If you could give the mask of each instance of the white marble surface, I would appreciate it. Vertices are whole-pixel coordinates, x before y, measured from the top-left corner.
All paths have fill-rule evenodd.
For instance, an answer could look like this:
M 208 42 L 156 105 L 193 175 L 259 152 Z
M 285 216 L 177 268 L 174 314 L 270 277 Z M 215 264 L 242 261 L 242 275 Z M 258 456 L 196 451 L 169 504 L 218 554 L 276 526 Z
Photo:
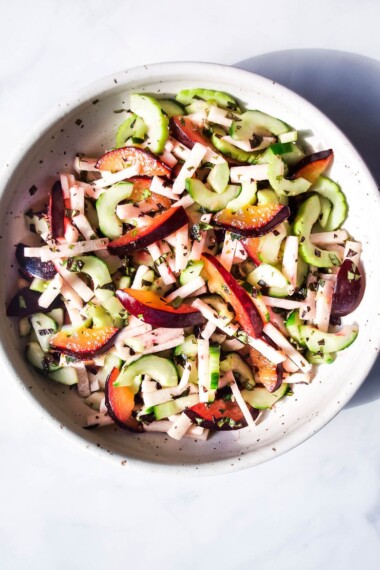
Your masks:
M 184 569 L 217 567 L 221 570 L 261 568 L 297 569 L 380 568 L 380 368 L 378 364 L 349 406 L 316 436 L 286 455 L 255 469 L 216 478 L 182 479 L 131 473 L 127 466 L 117 465 L 85 452 L 48 425 L 6 376 L 1 378 L 0 455 L 0 569 L 98 569 L 116 567 Z M 376 0 L 360 2 L 320 0 L 312 5 L 301 0 L 274 0 L 264 3 L 241 0 L 236 11 L 223 9 L 221 2 L 193 0 L 190 4 L 169 2 L 91 1 L 23 0 L 0 3 L 3 27 L 0 36 L 0 163 L 6 162 L 24 134 L 48 110 L 79 87 L 116 70 L 145 63 L 174 60 L 197 60 L 236 64 L 272 77 L 308 97 L 340 125 L 356 144 L 380 182 L 378 154 L 380 75 L 380 44 L 376 41 L 380 7 Z M 281 54 L 262 54 L 282 50 Z

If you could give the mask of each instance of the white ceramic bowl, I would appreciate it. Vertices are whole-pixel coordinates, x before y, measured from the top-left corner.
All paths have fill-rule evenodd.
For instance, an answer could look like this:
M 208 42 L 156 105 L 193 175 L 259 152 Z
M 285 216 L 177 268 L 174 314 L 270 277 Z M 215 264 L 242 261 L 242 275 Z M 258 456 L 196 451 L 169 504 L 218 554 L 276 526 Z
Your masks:
M 262 423 L 251 431 L 216 433 L 206 442 L 184 440 L 177 442 L 159 434 L 133 435 L 112 427 L 91 431 L 83 430 L 85 406 L 74 392 L 43 378 L 26 366 L 16 325 L 3 316 L 1 320 L 1 363 L 28 395 L 31 402 L 41 407 L 57 426 L 64 427 L 64 431 L 86 448 L 94 449 L 101 457 L 110 457 L 136 467 L 175 472 L 214 474 L 256 465 L 287 451 L 315 433 L 337 414 L 363 382 L 375 359 L 380 337 L 378 322 L 380 273 L 379 238 L 380 205 L 377 187 L 360 156 L 336 126 L 313 106 L 294 93 L 268 79 L 231 67 L 202 63 L 165 63 L 126 70 L 100 81 L 84 90 L 70 101 L 61 103 L 21 146 L 15 159 L 2 175 L 0 212 L 1 220 L 0 258 L 1 262 L 0 295 L 2 308 L 14 291 L 17 274 L 13 247 L 27 234 L 21 214 L 40 197 L 46 195 L 58 171 L 71 170 L 75 153 L 80 152 L 96 156 L 113 145 L 116 128 L 124 116 L 114 111 L 128 107 L 128 96 L 133 91 L 172 94 L 183 88 L 199 86 L 226 91 L 241 100 L 245 107 L 257 108 L 281 118 L 301 131 L 312 131 L 313 137 L 308 139 L 315 151 L 333 147 L 336 156 L 330 175 L 343 186 L 350 208 L 345 226 L 355 238 L 363 242 L 363 259 L 367 285 L 365 296 L 359 308 L 346 319 L 360 325 L 359 339 L 348 349 L 340 354 L 334 364 L 322 366 L 312 384 L 296 386 L 294 397 L 281 401 Z M 28 190 L 34 183 L 39 192 L 31 197 Z

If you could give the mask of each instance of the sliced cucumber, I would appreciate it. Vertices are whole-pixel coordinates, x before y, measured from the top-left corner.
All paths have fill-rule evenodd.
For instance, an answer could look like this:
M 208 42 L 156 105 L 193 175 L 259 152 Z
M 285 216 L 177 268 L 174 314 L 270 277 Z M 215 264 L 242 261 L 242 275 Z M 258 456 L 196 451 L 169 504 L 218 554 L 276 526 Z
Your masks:
M 356 340 L 358 333 L 358 329 L 353 326 L 345 326 L 342 330 L 337 333 L 333 333 L 323 332 L 316 328 L 309 325 L 301 325 L 299 328 L 301 338 L 308 348 L 313 353 L 320 353 L 324 354 L 329 353 L 335 353 L 348 347 Z
M 293 293 L 292 287 L 284 275 L 275 267 L 266 263 L 262 263 L 247 276 L 248 283 L 256 287 L 269 287 L 269 295 L 276 297 L 284 297 Z
M 94 201 L 88 198 L 85 198 L 85 204 L 84 213 L 93 229 L 99 227 L 99 220 Z
M 24 317 L 20 319 L 18 323 L 19 327 L 19 335 L 20 337 L 24 337 L 29 335 L 31 331 L 31 325 L 28 317 Z
M 114 323 L 114 326 L 121 329 L 124 325 L 124 321 L 128 314 L 126 310 L 116 296 L 112 295 L 112 296 L 102 301 L 102 305 L 108 312 L 112 318 Z M 105 290 L 100 290 L 97 292 L 103 291 L 108 292 Z
M 170 118 L 174 116 L 184 115 L 185 113 L 184 107 L 180 104 L 174 100 L 170 99 L 159 99 L 158 102 L 162 109 L 165 114 Z
M 257 162 L 257 158 L 260 156 L 260 152 L 247 152 L 243 150 L 236 147 L 227 141 L 224 140 L 215 133 L 211 137 L 211 141 L 215 148 L 224 155 L 240 162 L 244 162 L 248 163 L 253 164 Z
M 226 358 L 220 363 L 220 372 L 226 372 L 231 371 L 237 375 L 242 385 L 247 389 L 251 389 L 255 386 L 255 382 L 252 370 L 237 353 L 233 352 L 228 354 Z
M 283 383 L 279 389 L 274 392 L 269 392 L 266 388 L 257 386 L 250 391 L 248 390 L 244 390 L 241 392 L 243 399 L 255 409 L 263 410 L 271 408 L 282 398 L 285 396 L 288 390 L 288 384 Z
M 227 325 L 232 321 L 235 316 L 233 312 L 229 310 L 227 303 L 225 303 L 219 295 L 209 295 L 202 297 L 202 301 L 211 306 L 217 313 L 219 318 L 223 320 L 223 324 Z
M 195 360 L 193 360 L 189 379 L 189 383 L 193 384 L 198 385 L 198 371 Z M 181 378 L 185 370 L 181 365 L 177 365 L 177 369 L 179 375 Z
M 309 265 L 301 258 L 303 257 L 299 257 L 298 259 L 297 266 L 296 288 L 300 289 L 304 283 L 307 276 L 309 269 Z
M 347 217 L 348 207 L 346 199 L 338 184 L 326 177 L 320 176 L 315 184 L 313 185 L 312 190 L 330 201 L 332 205 L 332 209 L 328 218 L 327 223 L 323 226 L 325 231 L 333 231 L 339 228 Z
M 60 367 L 50 359 L 48 354 L 44 353 L 39 343 L 35 341 L 28 342 L 26 349 L 26 358 L 29 363 L 34 367 L 45 372 L 51 372 L 58 369 Z
M 87 406 L 99 412 L 101 403 L 104 398 L 104 392 L 98 391 L 100 392 L 95 392 L 85 399 L 84 402 Z
M 289 143 L 285 143 L 279 142 L 271 145 L 268 149 L 271 152 L 276 155 L 283 155 L 291 153 L 293 149 L 292 150 L 292 145 Z
M 48 377 L 55 381 L 69 386 L 74 385 L 78 383 L 78 376 L 77 371 L 74 367 L 66 366 L 67 367 L 60 368 L 52 372 L 49 372 Z
M 305 356 L 309 363 L 314 364 L 330 364 L 334 362 L 336 358 L 336 354 L 334 353 L 327 353 L 323 354 L 319 353 L 312 353 L 311 351 L 307 351 Z
M 209 385 L 210 389 L 215 391 L 218 387 L 219 380 L 220 376 L 220 346 L 212 345 L 209 348 Z
M 282 121 L 272 116 L 257 110 L 248 110 L 232 123 L 230 130 L 230 135 L 236 140 L 249 140 L 253 138 L 253 135 L 266 136 L 270 134 L 277 136 L 294 129 Z
M 58 328 L 62 327 L 64 323 L 64 312 L 62 308 L 56 308 L 47 313 L 56 323 Z
M 110 239 L 115 239 L 122 235 L 123 228 L 123 224 L 116 214 L 116 207 L 120 202 L 129 198 L 133 189 L 133 184 L 126 182 L 119 182 L 102 193 L 96 202 L 96 208 L 99 220 L 99 226 L 102 233 Z
M 222 194 L 226 189 L 228 185 L 230 174 L 229 165 L 225 162 L 223 163 L 217 164 L 212 168 L 207 180 L 213 190 L 219 194 Z
M 269 162 L 268 171 L 269 182 L 278 195 L 295 196 L 306 192 L 310 187 L 312 183 L 301 177 L 293 180 L 289 180 L 284 177 L 284 163 L 280 157 L 270 152 L 268 155 Z
M 339 260 L 335 254 L 319 248 L 310 242 L 310 234 L 313 226 L 318 220 L 321 211 L 320 202 L 318 196 L 314 195 L 303 202 L 298 211 L 293 225 L 294 234 L 300 238 L 299 252 L 303 260 L 307 263 L 318 267 L 322 267 L 326 268 L 340 265 Z
M 237 197 L 241 191 L 241 186 L 233 185 L 229 185 L 223 194 L 217 194 L 206 187 L 200 180 L 193 178 L 186 178 L 186 189 L 189 193 L 195 202 L 201 205 L 202 207 L 211 212 L 215 212 L 224 209 L 230 201 Z
M 163 112 L 159 102 L 154 97 L 141 94 L 132 94 L 130 98 L 130 103 L 131 111 L 143 119 L 148 128 L 148 148 L 154 153 L 159 153 L 163 152 L 167 140 L 169 136 L 169 131 L 168 127 L 169 123 L 168 116 Z
M 45 280 L 35 277 L 32 281 L 29 287 L 32 291 L 43 293 L 49 284 L 50 281 Z
M 105 326 L 114 326 L 114 322 L 112 318 L 108 312 L 100 305 L 95 305 L 91 303 L 88 303 L 83 311 L 88 318 L 92 319 L 94 329 L 95 328 L 99 328 Z
M 30 319 L 31 324 L 40 345 L 43 351 L 46 352 L 50 349 L 50 340 L 57 331 L 58 327 L 56 322 L 50 317 L 46 314 L 40 313 L 35 313 Z
M 119 127 L 116 136 L 116 148 L 120 148 L 125 146 L 127 140 L 131 138 L 136 142 L 143 142 L 147 133 L 148 129 L 143 119 L 132 113 Z
M 119 376 L 118 377 L 115 386 L 129 386 L 137 393 L 140 386 L 135 383 L 136 377 L 146 374 L 150 376 L 154 380 L 158 382 L 163 386 L 167 387 L 176 386 L 178 383 L 178 376 L 176 368 L 172 361 L 155 355 L 146 355 L 148 356 L 143 356 L 129 365 L 124 365 Z
M 290 143 L 291 149 L 289 152 L 284 153 L 281 157 L 284 162 L 288 165 L 291 166 L 295 164 L 305 157 L 306 156 L 304 152 L 300 147 L 299 145 L 295 144 L 292 143 L 291 145 Z
M 273 230 L 260 238 L 260 244 L 258 250 L 258 256 L 260 260 L 264 263 L 273 265 L 279 263 L 279 255 L 282 242 L 287 235 L 286 227 L 284 223 L 281 223 Z
M 199 402 L 199 396 L 196 394 L 187 396 L 181 397 L 171 401 L 162 404 L 154 405 L 152 410 L 157 421 L 179 413 L 183 411 L 188 408 L 193 406 Z
M 121 369 L 122 364 L 122 360 L 114 353 L 110 351 L 105 357 L 104 365 L 98 369 L 98 371 L 95 376 L 98 382 L 101 389 L 105 388 L 106 381 L 113 368 Z
M 192 334 L 186 337 L 185 336 L 185 341 L 180 345 L 175 348 L 174 353 L 175 356 L 185 356 L 188 358 L 193 359 L 197 356 L 198 350 L 198 345 L 197 340 L 194 334 Z
M 233 199 L 232 201 L 228 203 L 228 209 L 233 210 L 231 211 L 236 211 L 248 205 L 256 204 L 256 198 L 257 186 L 256 182 L 250 182 L 244 181 L 246 182 L 242 182 L 241 191 L 237 198 Z
M 185 269 L 180 273 L 179 279 L 180 285 L 184 285 L 199 276 L 202 270 L 204 263 L 200 260 L 198 261 L 189 261 Z
M 306 347 L 306 345 L 300 334 L 299 329 L 300 326 L 303 325 L 303 321 L 300 319 L 298 311 L 293 311 L 288 317 L 285 323 L 285 325 L 291 338 L 296 341 L 299 346 Z
M 216 102 L 218 106 L 228 109 L 235 110 L 239 110 L 237 102 L 228 94 L 223 92 L 209 89 L 198 88 L 196 89 L 191 89 L 181 90 L 176 96 L 176 100 L 182 104 L 187 105 L 191 104 L 194 100 L 199 99 L 206 101 L 212 100 Z
M 319 198 L 321 207 L 321 212 L 318 221 L 320 225 L 322 228 L 326 228 L 330 214 L 332 210 L 332 205 L 330 201 L 326 198 L 320 194 Z
M 258 205 L 276 204 L 280 203 L 277 194 L 272 190 L 266 189 L 268 190 L 259 190 L 257 193 L 257 199 Z
M 107 265 L 104 261 L 94 255 L 87 255 L 85 256 L 76 256 L 72 258 L 69 258 L 67 265 L 69 270 L 73 272 L 77 272 L 86 273 L 92 280 L 95 290 L 99 289 L 112 283 L 112 279 Z

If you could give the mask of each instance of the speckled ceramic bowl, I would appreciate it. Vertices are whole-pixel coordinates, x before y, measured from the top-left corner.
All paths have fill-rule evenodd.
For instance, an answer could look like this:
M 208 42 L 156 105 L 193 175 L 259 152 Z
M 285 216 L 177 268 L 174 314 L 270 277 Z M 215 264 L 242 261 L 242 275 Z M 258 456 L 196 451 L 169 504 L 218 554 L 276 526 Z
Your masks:
M 13 163 L 6 168 L 1 180 L 1 229 L 0 252 L 1 265 L 0 294 L 2 308 L 14 290 L 17 272 L 14 262 L 14 246 L 26 233 L 22 213 L 46 193 L 58 172 L 71 169 L 75 153 L 80 152 L 95 156 L 112 146 L 116 129 L 122 117 L 115 110 L 128 108 L 128 96 L 132 91 L 173 94 L 182 88 L 199 86 L 226 91 L 239 99 L 249 108 L 257 108 L 281 118 L 299 130 L 312 131 L 313 135 L 308 141 L 316 151 L 332 147 L 336 153 L 331 176 L 340 183 L 348 199 L 350 210 L 345 226 L 355 238 L 363 242 L 364 252 L 362 258 L 366 273 L 367 289 L 361 305 L 347 320 L 357 322 L 361 328 L 358 340 L 348 349 L 339 355 L 335 363 L 321 368 L 312 384 L 296 386 L 294 397 L 285 399 L 254 429 L 233 433 L 216 433 L 206 442 L 187 440 L 177 442 L 159 434 L 132 435 L 112 426 L 92 431 L 83 430 L 86 407 L 74 392 L 42 377 L 28 367 L 24 360 L 16 324 L 6 318 L 3 310 L 1 322 L 1 364 L 28 395 L 30 401 L 42 408 L 53 423 L 86 448 L 94 450 L 102 457 L 111 457 L 133 467 L 174 472 L 214 474 L 256 465 L 289 450 L 315 433 L 337 414 L 361 385 L 374 361 L 379 343 L 380 332 L 378 324 L 379 300 L 380 257 L 378 252 L 380 209 L 377 187 L 361 158 L 343 134 L 317 109 L 297 95 L 272 81 L 250 73 L 229 67 L 202 63 L 164 63 L 123 71 L 100 81 L 84 90 L 70 101 L 61 103 L 21 146 Z M 32 197 L 29 190 L 33 184 L 39 189 Z

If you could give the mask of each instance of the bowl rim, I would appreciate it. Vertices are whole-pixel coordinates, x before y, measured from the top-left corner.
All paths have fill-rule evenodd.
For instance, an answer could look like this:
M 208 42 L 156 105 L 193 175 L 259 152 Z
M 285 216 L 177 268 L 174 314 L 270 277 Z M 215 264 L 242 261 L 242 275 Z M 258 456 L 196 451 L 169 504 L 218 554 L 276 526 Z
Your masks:
M 0 172 L 0 196 L 4 194 L 5 189 L 26 152 L 58 121 L 63 119 L 77 107 L 102 95 L 111 93 L 113 89 L 127 88 L 131 82 L 159 80 L 162 75 L 169 75 L 174 80 L 184 72 L 195 77 L 203 70 L 210 74 L 210 79 L 228 83 L 232 74 L 240 84 L 254 80 L 265 88 L 271 87 L 281 95 L 281 99 L 286 97 L 310 112 L 324 123 L 324 128 L 333 130 L 336 137 L 340 138 L 354 156 L 367 185 L 368 192 L 372 195 L 380 213 L 380 196 L 377 185 L 364 160 L 345 134 L 336 126 L 334 122 L 306 99 L 275 81 L 257 74 L 228 65 L 213 63 L 188 61 L 184 62 L 167 62 L 138 66 L 107 75 L 89 84 L 56 105 L 31 129 L 20 145 Z M 310 438 L 335 417 L 353 396 L 363 383 L 378 357 L 375 350 L 367 355 L 359 374 L 357 374 L 351 386 L 346 386 L 346 392 L 341 395 L 339 406 L 326 404 L 322 411 L 308 424 L 297 427 L 281 438 L 281 449 L 272 448 L 269 444 L 257 450 L 253 450 L 240 457 L 238 461 L 228 458 L 196 464 L 171 463 L 167 464 L 143 458 L 132 458 L 116 452 L 111 453 L 107 450 L 84 438 L 69 427 L 61 424 L 25 386 L 25 382 L 21 379 L 6 352 L 1 338 L 0 341 L 0 362 L 5 364 L 7 374 L 15 379 L 22 392 L 54 427 L 88 451 L 139 471 L 144 470 L 154 473 L 199 475 L 209 475 L 222 474 L 253 467 L 283 454 Z M 372 337 L 372 345 L 380 349 L 380 327 L 375 338 Z

